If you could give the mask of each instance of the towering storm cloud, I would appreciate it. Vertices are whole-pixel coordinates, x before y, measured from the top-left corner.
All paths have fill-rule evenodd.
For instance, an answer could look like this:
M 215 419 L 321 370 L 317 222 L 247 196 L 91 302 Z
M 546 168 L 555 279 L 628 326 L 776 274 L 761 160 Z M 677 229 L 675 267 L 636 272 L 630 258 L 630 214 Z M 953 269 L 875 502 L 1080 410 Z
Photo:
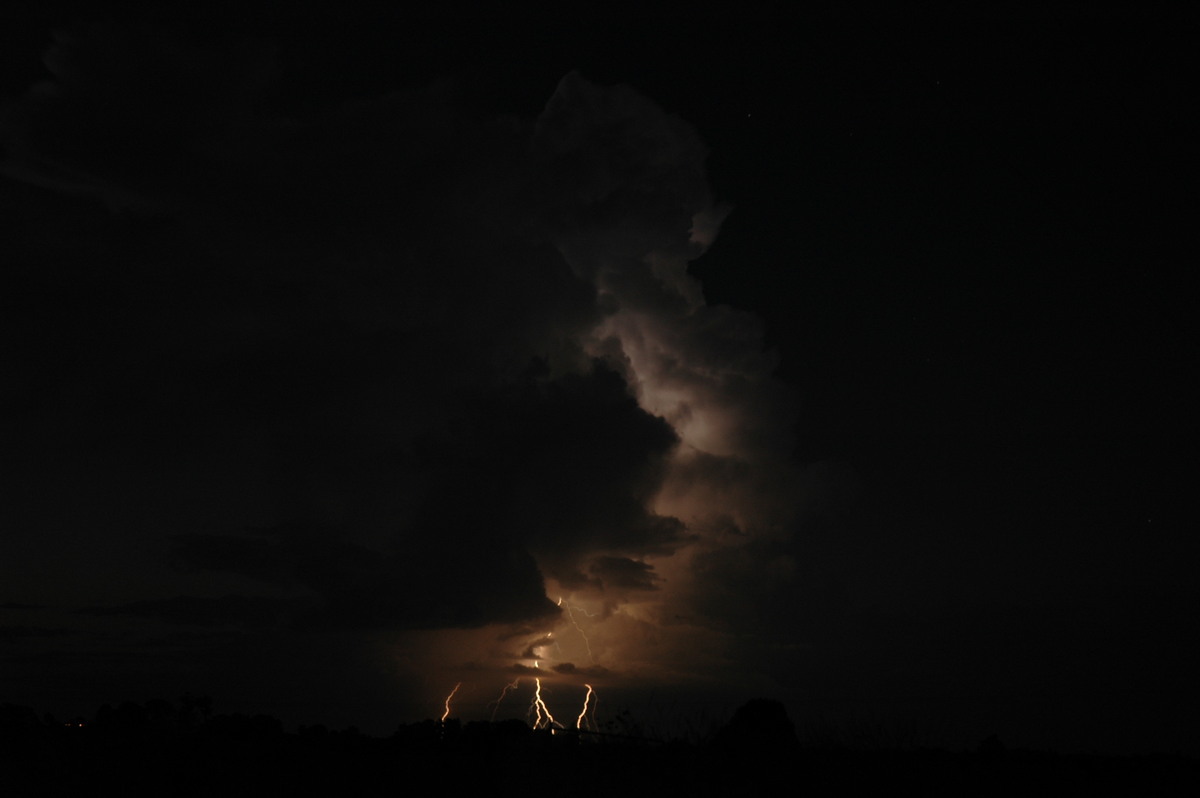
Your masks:
M 80 627 L 99 650 L 123 634 L 149 662 L 213 643 L 183 632 L 222 629 L 217 648 L 255 646 L 241 629 L 299 651 L 331 636 L 354 633 L 404 674 L 470 670 L 484 692 L 502 685 L 513 667 L 555 666 L 563 678 L 636 678 L 701 673 L 734 655 L 724 627 L 703 604 L 694 574 L 791 532 L 798 481 L 789 466 L 791 399 L 773 380 L 756 319 L 706 302 L 687 265 L 711 245 L 727 212 L 707 185 L 704 148 L 693 129 L 629 88 L 596 86 L 575 73 L 565 76 L 537 119 L 481 116 L 445 84 L 300 111 L 279 99 L 280 67 L 269 47 L 193 45 L 152 33 L 110 27 L 60 34 L 45 60 L 52 76 L 4 111 L 5 174 L 20 181 L 29 220 L 6 289 L 5 326 L 29 343 L 15 371 L 6 431 L 26 466 L 16 479 L 14 540 L 26 563 L 54 563 L 84 618 L 126 619 L 120 627 Z M 26 571 L 4 575 L 14 598 L 34 605 L 62 599 Z M 165 654 L 150 641 L 173 633 Z M 435 630 L 466 630 L 431 642 Z

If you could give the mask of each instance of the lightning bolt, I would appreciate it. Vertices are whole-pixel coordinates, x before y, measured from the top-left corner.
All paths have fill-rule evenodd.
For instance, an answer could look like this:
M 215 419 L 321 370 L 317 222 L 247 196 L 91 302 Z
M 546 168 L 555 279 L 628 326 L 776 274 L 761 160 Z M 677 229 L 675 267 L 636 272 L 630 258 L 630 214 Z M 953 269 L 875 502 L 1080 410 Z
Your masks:
M 554 727 L 563 728 L 553 717 L 541 695 L 541 682 L 539 677 L 535 677 L 535 691 L 530 706 L 529 712 L 534 718 L 533 729 L 541 729 L 548 728 L 553 731 Z M 540 664 L 536 660 L 534 668 L 540 668 Z
M 561 727 L 553 717 L 541 696 L 541 685 L 540 678 L 535 678 L 535 693 L 532 705 L 536 713 L 536 717 L 533 729 L 548 728 L 552 730 L 555 725 Z
M 548 729 L 553 733 L 567 728 L 554 717 L 543 696 L 540 676 L 534 676 L 534 693 L 526 713 L 534 730 Z M 586 691 L 581 708 L 575 720 L 576 730 L 594 731 L 598 695 L 591 684 L 584 684 Z M 510 691 L 519 689 L 521 677 L 517 677 L 503 687 L 498 697 L 492 703 L 491 721 L 495 722 L 501 704 Z M 445 725 L 452 713 L 452 702 L 463 684 L 460 680 L 444 698 L 444 711 L 440 718 L 441 725 Z M 583 607 L 573 608 L 560 598 L 557 605 L 565 608 L 569 618 L 588 646 L 588 654 L 593 655 L 586 635 L 573 616 L 572 609 L 577 609 L 589 615 Z M 549 633 L 539 643 L 532 645 L 530 653 L 558 642 Z M 535 659 L 532 666 L 540 672 L 540 660 Z
M 575 619 L 572 611 L 572 607 L 569 603 L 565 603 L 561 596 L 556 604 L 566 610 L 567 617 L 577 630 L 584 641 L 591 663 L 595 665 L 595 659 L 590 645 L 590 641 L 582 628 Z M 579 608 L 586 615 L 591 616 L 585 609 Z
M 461 686 L 461 682 L 455 684 L 453 689 L 446 697 L 444 703 L 445 711 L 441 718 L 441 722 L 444 724 L 451 711 L 450 702 Z
M 589 728 L 595 724 L 589 723 L 587 716 L 589 707 L 589 703 L 595 694 L 593 688 L 590 684 L 585 684 L 587 690 L 581 711 L 577 717 L 576 724 L 576 729 L 584 729 L 586 723 Z M 592 708 L 594 716 L 594 703 Z
M 495 722 L 496 715 L 500 704 L 509 691 L 515 689 L 519 686 L 519 677 L 510 683 L 504 686 L 500 695 L 495 701 L 491 718 L 491 722 Z

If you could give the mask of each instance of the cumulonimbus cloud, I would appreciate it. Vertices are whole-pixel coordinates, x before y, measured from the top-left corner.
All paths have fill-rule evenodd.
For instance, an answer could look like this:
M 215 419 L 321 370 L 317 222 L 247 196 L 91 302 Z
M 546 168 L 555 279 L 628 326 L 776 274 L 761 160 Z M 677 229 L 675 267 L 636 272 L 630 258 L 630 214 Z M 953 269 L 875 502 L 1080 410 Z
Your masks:
M 563 621 L 547 590 L 576 594 L 614 629 L 603 649 L 616 652 L 616 636 L 675 611 L 687 593 L 691 552 L 741 544 L 717 528 L 752 537 L 777 533 L 787 518 L 790 397 L 772 380 L 758 322 L 750 315 L 708 305 L 686 266 L 714 242 L 728 208 L 715 201 L 704 170 L 705 150 L 694 129 L 629 88 L 599 88 L 574 73 L 565 77 L 537 120 L 479 120 L 442 88 L 418 89 L 292 116 L 263 101 L 276 70 L 268 48 L 240 47 L 230 58 L 126 30 L 102 28 L 59 37 L 49 58 L 53 78 L 7 109 L 4 126 L 6 173 L 53 191 L 96 196 L 117 212 L 122 234 L 31 274 L 17 287 L 31 311 L 25 321 L 67 343 L 55 359 L 56 385 L 87 385 L 86 396 L 65 400 L 42 383 L 22 411 L 26 444 L 86 449 L 99 465 L 99 487 L 133 488 L 168 549 L 166 560 L 196 581 L 220 573 L 278 597 L 314 602 L 333 625 L 404 630 Z M 178 598 L 159 604 L 121 603 L 128 613 L 201 617 Z M 72 489 L 75 477 L 48 463 L 40 476 Z M 58 285 L 83 281 L 66 305 L 54 305 Z M 625 605 L 645 609 L 613 621 Z

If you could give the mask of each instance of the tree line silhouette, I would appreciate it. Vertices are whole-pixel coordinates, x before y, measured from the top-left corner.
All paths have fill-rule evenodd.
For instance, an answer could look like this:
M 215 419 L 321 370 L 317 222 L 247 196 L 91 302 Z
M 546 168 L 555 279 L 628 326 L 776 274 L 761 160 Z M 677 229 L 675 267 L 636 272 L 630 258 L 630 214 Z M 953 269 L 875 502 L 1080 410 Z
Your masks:
M 927 748 L 863 750 L 801 741 L 781 703 L 765 700 L 750 701 L 704 740 L 652 738 L 616 731 L 582 734 L 569 730 L 535 730 L 521 720 L 459 722 L 456 718 L 400 724 L 389 737 L 370 736 L 352 726 L 338 731 L 319 724 L 286 731 L 282 721 L 267 714 L 215 714 L 210 697 L 186 695 L 174 702 L 162 699 L 101 706 L 91 718 L 59 719 L 26 706 L 0 703 L 0 793 L 13 796 L 81 794 L 105 785 L 126 796 L 397 795 L 419 790 L 547 789 L 575 796 L 723 795 L 770 782 L 813 795 L 864 795 L 910 788 L 928 795 L 1056 794 L 1081 788 L 1095 795 L 1200 795 L 1200 765 L 1183 756 L 1127 757 L 1066 755 L 1010 749 L 993 736 L 966 752 Z

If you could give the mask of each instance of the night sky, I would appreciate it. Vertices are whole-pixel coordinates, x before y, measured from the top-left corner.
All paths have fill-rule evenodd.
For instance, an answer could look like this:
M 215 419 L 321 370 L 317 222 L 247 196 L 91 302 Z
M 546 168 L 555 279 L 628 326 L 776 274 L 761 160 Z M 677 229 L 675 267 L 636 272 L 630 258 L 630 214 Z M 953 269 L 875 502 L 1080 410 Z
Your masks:
M 466 720 L 525 716 L 536 678 L 554 715 L 572 725 L 589 684 L 597 724 L 625 709 L 665 730 L 723 715 L 753 696 L 781 699 L 800 728 L 860 729 L 892 741 L 969 747 L 993 732 L 1008 744 L 1067 750 L 1199 752 L 1197 622 L 1195 339 L 1190 285 L 1196 217 L 1196 24 L 1117 11 L 1020 17 L 869 13 L 840 17 L 579 13 L 359 14 L 314 2 L 184 5 L 170 16 L 38 2 L 4 11 L 0 181 L 3 480 L 0 496 L 0 700 L 72 717 L 124 700 L 209 694 L 216 708 L 388 733 L 399 723 L 439 716 L 456 683 L 454 714 Z

